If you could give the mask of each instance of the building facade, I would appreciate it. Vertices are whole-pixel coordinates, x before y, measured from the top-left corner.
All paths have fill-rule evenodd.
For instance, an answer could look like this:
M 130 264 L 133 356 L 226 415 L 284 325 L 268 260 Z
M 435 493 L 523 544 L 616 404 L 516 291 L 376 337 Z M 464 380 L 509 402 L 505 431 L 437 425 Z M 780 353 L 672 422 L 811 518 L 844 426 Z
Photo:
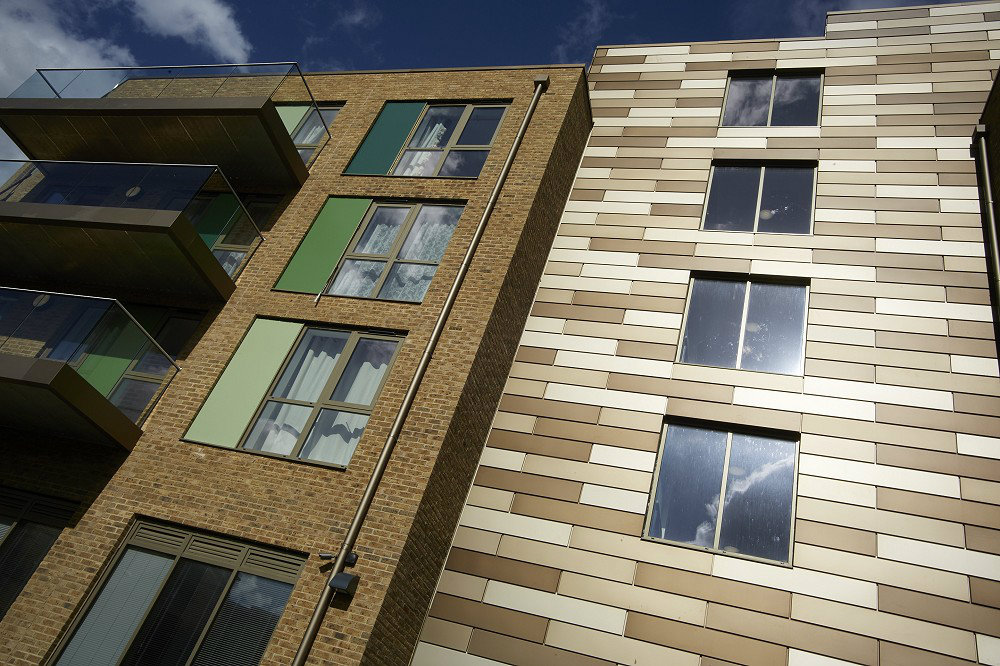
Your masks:
M 404 663 L 412 652 L 592 123 L 582 66 L 300 75 L 295 65 L 39 72 L 0 104 L 0 123 L 30 159 L 3 164 L 0 221 L 5 266 L 0 271 L 0 409 L 5 463 L 0 474 L 0 660 L 5 664 L 290 663 L 327 581 L 328 564 L 319 554 L 339 548 L 457 278 L 464 276 L 354 550 L 359 585 L 351 598 L 338 594 L 312 647 L 309 663 Z M 467 267 L 462 262 L 484 220 L 486 227 Z
M 969 147 L 997 70 L 1000 4 L 966 3 L 828 14 L 824 38 L 598 47 L 589 75 L 595 124 L 412 663 L 481 666 L 499 664 L 888 665 L 1000 664 L 1000 379 L 976 169 Z M 996 104 L 985 118 L 988 143 L 996 148 Z

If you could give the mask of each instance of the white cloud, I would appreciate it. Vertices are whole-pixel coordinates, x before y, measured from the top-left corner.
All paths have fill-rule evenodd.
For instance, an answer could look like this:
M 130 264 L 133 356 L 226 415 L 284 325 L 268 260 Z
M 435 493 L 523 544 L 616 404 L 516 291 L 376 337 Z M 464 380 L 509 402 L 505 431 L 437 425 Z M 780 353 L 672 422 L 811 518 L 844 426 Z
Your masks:
M 193 46 L 206 48 L 216 56 L 226 62 L 241 63 L 248 61 L 252 48 L 235 18 L 233 8 L 220 0 L 130 0 L 134 16 L 147 31 L 156 36 L 179 38 Z
M 63 67 L 125 65 L 134 64 L 135 60 L 128 48 L 103 38 L 86 37 L 75 30 L 75 14 L 64 7 L 55 7 L 51 0 L 1 0 L 0 5 L 0 42 L 3 46 L 3 56 L 0 60 L 0 96 L 6 96 L 29 77 L 37 67 Z M 0 158 L 20 158 L 24 156 L 0 131 Z
M 584 7 L 566 24 L 559 29 L 557 44 L 553 52 L 557 62 L 588 62 L 592 56 L 594 47 L 614 16 L 609 9 L 605 0 L 584 0 Z
M 350 28 L 371 27 L 379 23 L 382 17 L 381 12 L 375 7 L 362 0 L 354 0 L 350 6 L 338 12 L 336 19 L 336 23 L 342 26 Z

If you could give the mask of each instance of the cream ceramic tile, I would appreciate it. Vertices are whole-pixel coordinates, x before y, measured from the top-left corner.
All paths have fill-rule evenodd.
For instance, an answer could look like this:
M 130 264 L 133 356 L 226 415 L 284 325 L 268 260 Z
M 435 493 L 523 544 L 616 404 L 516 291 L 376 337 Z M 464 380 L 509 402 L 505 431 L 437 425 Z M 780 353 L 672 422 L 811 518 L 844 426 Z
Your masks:
M 626 615 L 625 610 L 563 596 L 512 584 L 492 580 L 488 582 L 483 602 L 523 612 L 550 618 L 619 635 L 623 634 Z
M 563 523 L 476 507 L 466 506 L 462 513 L 459 524 L 469 527 L 504 534 L 508 534 L 561 545 L 568 545 L 570 536 L 571 526 Z

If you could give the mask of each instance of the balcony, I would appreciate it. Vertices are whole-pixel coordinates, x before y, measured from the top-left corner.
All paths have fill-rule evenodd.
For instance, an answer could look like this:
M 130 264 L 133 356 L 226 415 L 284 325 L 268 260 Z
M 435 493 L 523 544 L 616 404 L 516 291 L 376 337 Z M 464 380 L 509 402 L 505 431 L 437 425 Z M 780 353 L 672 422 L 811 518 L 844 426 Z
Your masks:
M 307 176 L 305 164 L 330 136 L 299 67 L 294 63 L 204 66 L 67 69 L 40 69 L 5 99 L 0 98 L 0 126 L 30 159 L 47 160 L 207 164 L 219 165 L 239 191 L 281 193 L 299 188 Z
M 115 300 L 0 287 L 0 426 L 36 433 L 131 449 L 141 433 L 140 426 L 178 369 L 174 361 L 125 308 Z
M 148 301 L 179 301 L 191 304 L 208 304 L 228 299 L 235 287 L 233 281 L 262 239 L 253 219 L 218 167 L 211 166 L 87 163 L 0 160 L 0 283 L 19 286 L 78 291 Z

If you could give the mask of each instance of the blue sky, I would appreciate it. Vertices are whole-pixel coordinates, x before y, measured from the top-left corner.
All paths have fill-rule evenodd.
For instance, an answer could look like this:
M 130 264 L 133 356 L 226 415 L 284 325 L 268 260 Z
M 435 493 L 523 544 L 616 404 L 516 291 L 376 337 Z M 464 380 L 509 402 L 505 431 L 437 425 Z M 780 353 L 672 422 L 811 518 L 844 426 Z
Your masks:
M 37 68 L 109 65 L 162 65 L 202 63 L 298 61 L 306 70 L 375 69 L 589 62 L 595 45 L 821 35 L 826 11 L 918 4 L 917 0 L 599 0 L 425 0 L 418 2 L 351 0 L 0 0 L 0 95 L 6 95 Z M 0 157 L 10 151 L 0 140 Z

